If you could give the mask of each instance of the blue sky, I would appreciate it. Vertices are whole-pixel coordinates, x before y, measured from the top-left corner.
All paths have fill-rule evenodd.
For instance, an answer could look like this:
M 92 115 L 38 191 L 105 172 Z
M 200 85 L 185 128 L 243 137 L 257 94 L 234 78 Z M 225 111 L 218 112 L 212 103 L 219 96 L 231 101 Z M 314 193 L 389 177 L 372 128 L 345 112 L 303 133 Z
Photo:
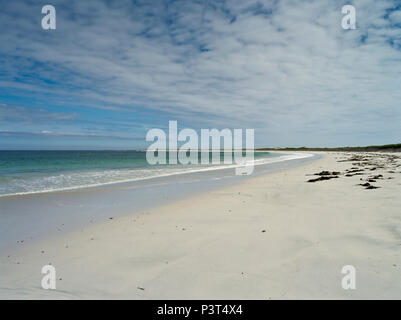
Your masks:
M 149 144 L 144 139 L 149 128 L 167 128 L 169 120 L 177 120 L 180 128 L 255 128 L 255 146 L 335 146 L 401 143 L 401 1 L 389 0 L 338 1 L 334 0 L 299 1 L 207 0 L 192 1 L 150 0 L 145 1 L 121 0 L 110 1 L 92 0 L 3 1 L 0 13 L 0 149 L 109 149 L 145 148 Z M 57 30 L 46 31 L 41 28 L 41 7 L 47 4 L 54 5 L 57 12 Z M 357 30 L 341 29 L 341 7 L 345 4 L 354 4 L 357 15 Z

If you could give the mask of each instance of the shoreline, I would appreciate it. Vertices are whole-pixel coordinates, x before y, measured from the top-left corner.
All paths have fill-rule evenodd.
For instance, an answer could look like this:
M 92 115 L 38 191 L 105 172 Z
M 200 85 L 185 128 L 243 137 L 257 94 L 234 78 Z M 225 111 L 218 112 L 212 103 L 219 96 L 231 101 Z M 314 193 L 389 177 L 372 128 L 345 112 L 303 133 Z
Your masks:
M 171 173 L 160 174 L 154 176 L 142 177 L 98 183 L 88 185 L 65 187 L 61 188 L 33 191 L 22 192 L 10 194 L 0 194 L 0 200 L 5 199 L 5 200 L 26 196 L 45 195 L 57 193 L 82 192 L 89 192 L 104 188 L 113 187 L 117 188 L 126 184 L 168 177 L 172 177 L 184 174 L 193 174 L 212 171 L 227 170 L 231 170 L 244 166 L 239 164 L 230 164 L 228 165 L 222 165 L 214 167 L 195 167 L 188 170 L 182 170 Z M 283 155 L 276 158 L 254 159 L 254 163 L 253 166 L 267 165 L 278 162 L 307 158 L 313 156 L 313 153 L 301 152 L 291 152 L 269 151 L 269 153 Z M 253 151 L 256 153 L 264 153 L 267 151 Z M 299 155 L 300 153 L 302 157 L 294 157 L 294 155 Z
M 0 255 L 0 297 L 4 298 L 95 299 L 117 298 L 130 299 L 323 299 L 386 298 L 395 299 L 401 297 L 400 241 L 401 225 L 399 189 L 401 184 L 401 160 L 382 160 L 380 153 L 368 162 L 378 163 L 373 171 L 371 165 L 361 166 L 360 172 L 348 173 L 357 161 L 343 161 L 355 153 L 327 153 L 321 159 L 279 172 L 264 174 L 225 187 L 212 190 L 143 211 L 137 215 L 127 215 L 105 220 L 82 229 L 61 234 L 51 240 L 22 245 L 9 256 Z M 56 267 L 60 280 L 56 291 L 47 291 L 40 288 L 40 267 L 50 262 Z M 357 272 L 357 290 L 342 290 L 341 285 L 341 268 L 345 265 L 355 265 Z M 311 177 L 324 170 L 340 172 L 337 179 L 307 183 Z M 373 183 L 378 189 L 366 190 L 361 185 L 373 175 L 383 175 Z M 397 168 L 390 171 L 389 164 Z M 389 165 L 380 168 L 382 162 Z
M 114 184 L 68 191 L 30 194 L 4 197 L 0 197 L 0 253 L 4 252 L 10 248 L 18 247 L 20 243 L 25 243 L 42 239 L 48 236 L 55 236 L 63 232 L 70 232 L 75 230 L 109 218 L 110 216 L 117 217 L 131 214 L 184 199 L 196 195 L 233 185 L 265 173 L 279 171 L 311 161 L 319 156 L 290 159 L 282 161 L 278 157 L 265 164 L 255 166 L 255 172 L 249 176 L 235 176 L 235 168 L 230 168 L 192 172 Z

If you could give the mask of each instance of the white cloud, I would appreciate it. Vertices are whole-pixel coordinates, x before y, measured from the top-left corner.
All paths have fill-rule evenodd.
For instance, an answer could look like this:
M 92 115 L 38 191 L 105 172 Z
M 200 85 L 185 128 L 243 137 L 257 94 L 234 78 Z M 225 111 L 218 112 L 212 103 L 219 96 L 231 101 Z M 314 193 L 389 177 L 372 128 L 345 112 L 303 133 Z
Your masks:
M 393 11 L 389 16 L 390 19 L 392 23 L 394 23 L 401 24 L 401 10 L 397 10 L 399 11 Z
M 399 23 L 400 11 L 393 11 L 386 19 L 386 12 L 395 6 L 393 1 L 353 1 L 357 11 L 357 30 L 342 30 L 341 25 L 341 9 L 343 1 L 324 0 L 308 1 L 234 1 L 143 1 L 141 6 L 132 6 L 130 1 L 120 1 L 108 5 L 99 1 L 71 1 L 57 7 L 57 31 L 52 34 L 38 29 L 37 18 L 28 4 L 14 3 L 0 14 L 0 20 L 9 27 L 0 36 L 0 42 L 9 44 L 1 47 L 0 52 L 5 57 L 4 68 L 9 86 L 20 86 L 11 80 L 32 68 L 39 68 L 41 77 L 54 80 L 58 85 L 51 86 L 33 81 L 29 84 L 32 90 L 53 90 L 57 93 L 92 101 L 95 107 L 104 107 L 129 109 L 138 108 L 160 110 L 171 114 L 171 119 L 180 119 L 186 126 L 255 127 L 259 145 L 317 144 L 334 145 L 395 142 L 400 137 L 401 61 L 401 30 L 394 23 Z M 24 12 L 23 16 L 11 15 L 18 9 Z M 35 62 L 44 63 L 38 67 Z

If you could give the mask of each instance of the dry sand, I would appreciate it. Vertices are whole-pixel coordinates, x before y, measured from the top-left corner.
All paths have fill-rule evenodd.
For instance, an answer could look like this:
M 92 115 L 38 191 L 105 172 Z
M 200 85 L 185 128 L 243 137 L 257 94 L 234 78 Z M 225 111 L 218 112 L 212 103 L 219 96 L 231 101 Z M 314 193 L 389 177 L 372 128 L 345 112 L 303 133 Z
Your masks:
M 367 158 L 344 162 L 337 161 L 351 158 L 353 153 L 328 153 L 323 159 L 292 169 L 251 179 L 239 185 L 200 195 L 144 212 L 140 215 L 111 219 L 76 232 L 64 234 L 50 240 L 32 244 L 22 244 L 20 248 L 0 258 L 0 298 L 57 298 L 195 299 L 366 299 L 401 298 L 401 160 L 380 154 L 368 154 Z M 42 290 L 41 285 L 41 267 L 49 262 L 57 269 L 57 290 Z M 341 270 L 344 265 L 353 265 L 356 269 L 356 290 L 344 290 L 341 286 Z M 319 176 L 306 176 L 323 170 L 340 171 L 339 178 L 311 183 L 305 181 Z M 382 188 L 369 190 L 359 185 L 372 175 L 384 175 L 371 184 Z M 344 176 L 351 167 L 363 168 L 362 175 Z

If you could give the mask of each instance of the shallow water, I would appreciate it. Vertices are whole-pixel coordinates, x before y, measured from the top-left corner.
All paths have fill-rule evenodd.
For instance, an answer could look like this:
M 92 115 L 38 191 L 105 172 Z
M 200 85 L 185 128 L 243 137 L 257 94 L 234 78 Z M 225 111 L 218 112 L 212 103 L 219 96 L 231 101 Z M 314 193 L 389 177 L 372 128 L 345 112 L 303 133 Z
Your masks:
M 217 152 L 209 152 L 206 156 L 211 160 L 213 154 L 218 154 L 222 164 L 196 164 L 183 165 L 179 164 L 151 165 L 146 161 L 146 151 L 0 151 L 0 196 L 39 193 L 54 191 L 61 191 L 105 185 L 123 182 L 142 180 L 170 175 L 209 170 L 227 168 L 236 164 L 223 164 L 223 153 Z M 267 152 L 257 152 L 254 156 L 254 162 L 266 161 L 281 155 Z M 170 155 L 161 152 L 158 156 L 165 156 L 168 164 Z M 200 152 L 197 157 L 199 163 L 202 155 Z
M 301 158 L 298 152 L 297 157 L 280 154 L 274 158 L 270 158 L 270 162 L 257 165 L 252 175 L 248 176 L 237 176 L 233 168 L 217 170 L 200 171 L 188 173 L 113 184 L 71 191 L 56 192 L 0 197 L 0 254 L 21 245 L 21 240 L 25 243 L 51 237 L 64 232 L 75 230 L 100 221 L 104 221 L 111 217 L 136 214 L 151 208 L 187 198 L 201 193 L 215 190 L 238 183 L 250 178 L 291 168 L 315 160 L 321 156 L 309 155 Z

